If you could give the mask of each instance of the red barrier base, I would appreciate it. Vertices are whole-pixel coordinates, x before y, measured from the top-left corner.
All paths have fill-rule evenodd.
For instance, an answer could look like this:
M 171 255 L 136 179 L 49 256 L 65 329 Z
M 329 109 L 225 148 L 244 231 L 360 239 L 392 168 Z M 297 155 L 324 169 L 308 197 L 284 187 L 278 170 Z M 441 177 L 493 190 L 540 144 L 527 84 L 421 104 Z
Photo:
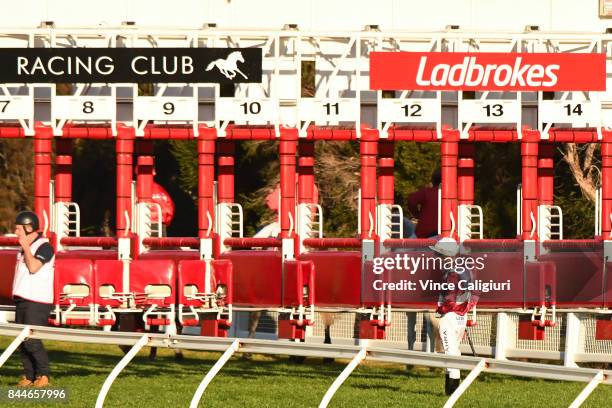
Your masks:
M 298 325 L 296 319 L 278 319 L 278 338 L 283 339 L 287 339 L 296 340 L 294 339 L 305 340 L 305 331 L 308 323 L 302 325 Z
M 218 337 L 228 337 L 228 331 L 231 325 L 226 319 L 219 319 L 221 320 L 213 319 L 209 319 L 203 318 L 201 321 L 201 336 Z
M 89 324 L 89 319 L 85 318 L 70 318 L 66 319 L 65 324 L 68 326 L 88 326 Z
M 170 319 L 166 318 L 147 318 L 147 324 L 150 326 L 163 326 L 170 325 L 171 322 Z
M 197 319 L 183 319 L 182 325 L 185 326 L 196 326 L 199 324 L 199 320 Z
M 545 328 L 542 326 L 533 324 L 530 318 L 528 319 L 520 319 L 519 321 L 518 338 L 522 340 L 544 340 L 545 336 Z
M 595 336 L 596 340 L 612 340 L 612 319 L 608 318 L 604 318 L 600 319 L 597 319 L 596 322 Z
M 99 319 L 97 325 L 100 326 L 111 326 L 115 324 L 117 320 L 113 319 Z
M 359 322 L 359 339 L 368 339 L 381 340 L 385 339 L 385 333 L 386 325 L 385 323 L 381 324 L 379 320 L 363 320 Z

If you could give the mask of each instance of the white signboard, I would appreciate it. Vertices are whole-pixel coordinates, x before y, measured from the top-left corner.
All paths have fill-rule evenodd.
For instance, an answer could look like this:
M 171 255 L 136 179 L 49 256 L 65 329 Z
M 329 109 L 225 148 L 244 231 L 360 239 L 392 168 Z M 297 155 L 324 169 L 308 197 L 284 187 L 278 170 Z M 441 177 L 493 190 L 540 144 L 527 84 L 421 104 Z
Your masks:
M 34 103 L 32 95 L 22 96 L 12 96 L 0 95 L 0 120 L 30 120 L 33 118 L 34 110 Z
M 54 96 L 52 103 L 52 117 L 56 120 L 114 120 L 116 116 L 116 98 L 108 96 Z
M 582 101 L 574 100 L 541 100 L 538 106 L 538 115 L 540 123 L 569 123 L 576 127 L 586 127 L 587 125 L 594 126 L 599 126 L 601 121 L 601 107 L 599 102 L 583 100 Z
M 356 122 L 360 114 L 358 99 L 341 98 L 333 99 L 316 99 L 304 98 L 300 100 L 298 108 L 298 116 L 301 121 L 313 122 L 317 125 L 337 125 L 341 122 Z
M 139 120 L 164 121 L 197 121 L 198 107 L 197 99 L 190 97 L 145 97 L 138 97 L 134 99 L 134 119 Z
M 215 111 L 216 121 L 233 121 L 237 124 L 264 125 L 276 122 L 278 111 L 273 100 L 267 98 L 251 99 L 225 98 L 221 97 L 216 100 Z
M 379 100 L 378 107 L 378 121 L 388 123 L 435 123 L 439 121 L 441 117 L 441 102 L 437 99 L 388 99 L 384 98 Z
M 459 110 L 459 115 L 461 122 L 466 123 L 519 123 L 521 116 L 521 106 L 519 100 L 499 100 L 488 99 L 484 100 L 464 100 L 460 101 Z

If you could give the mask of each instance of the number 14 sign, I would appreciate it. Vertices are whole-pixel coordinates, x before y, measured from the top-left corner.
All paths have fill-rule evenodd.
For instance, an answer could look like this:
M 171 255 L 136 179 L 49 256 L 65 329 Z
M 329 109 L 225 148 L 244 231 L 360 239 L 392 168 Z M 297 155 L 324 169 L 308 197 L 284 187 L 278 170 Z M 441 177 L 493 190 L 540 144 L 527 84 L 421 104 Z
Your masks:
M 547 132 L 553 124 L 569 124 L 573 127 L 597 127 L 601 125 L 601 103 L 597 100 L 540 100 L 538 106 L 538 114 L 539 130 L 543 132 Z

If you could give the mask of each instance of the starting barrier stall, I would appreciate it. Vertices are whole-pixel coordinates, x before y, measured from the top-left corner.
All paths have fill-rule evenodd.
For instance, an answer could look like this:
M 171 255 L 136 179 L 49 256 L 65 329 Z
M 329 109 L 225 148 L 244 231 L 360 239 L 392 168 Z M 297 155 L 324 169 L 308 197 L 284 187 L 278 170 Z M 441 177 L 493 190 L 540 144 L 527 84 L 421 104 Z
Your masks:
M 459 241 L 466 256 L 487 256 L 487 265 L 480 273 L 481 279 L 507 277 L 515 284 L 512 291 L 494 299 L 482 298 L 477 316 L 470 317 L 470 332 L 483 331 L 482 352 L 501 358 L 521 356 L 563 358 L 567 366 L 582 361 L 610 361 L 612 346 L 612 322 L 609 311 L 612 288 L 607 272 L 612 246 L 612 133 L 603 127 L 602 105 L 594 91 L 581 100 L 575 93 L 537 94 L 538 130 L 526 128 L 530 96 L 516 92 L 510 96 L 459 92 L 456 102 L 459 120 L 452 127 L 444 126 L 449 112 L 441 92 L 406 92 L 384 99 L 381 90 L 367 92 L 362 82 L 370 76 L 366 66 L 371 52 L 383 49 L 452 52 L 490 51 L 599 53 L 610 50 L 611 35 L 498 34 L 480 35 L 451 31 L 434 35 L 426 41 L 416 34 L 369 31 L 338 36 L 286 30 L 270 33 L 210 30 L 147 33 L 138 28 L 92 36 L 87 32 L 50 29 L 34 33 L 56 48 L 64 43 L 93 46 L 104 38 L 104 46 L 150 46 L 172 38 L 188 47 L 237 46 L 262 49 L 263 81 L 259 84 L 237 83 L 234 97 L 222 96 L 219 84 L 189 84 L 190 97 L 174 97 L 167 83 L 154 84 L 155 96 L 139 96 L 130 83 L 132 118 L 119 119 L 117 106 L 122 84 L 96 84 L 106 93 L 94 97 L 89 88 L 77 83 L 75 96 L 58 95 L 51 84 L 51 122 L 34 122 L 29 109 L 0 116 L 0 138 L 33 138 L 35 157 L 35 207 L 57 252 L 54 325 L 121 326 L 121 313 L 141 317 L 141 326 L 200 326 L 204 335 L 226 336 L 237 310 L 271 310 L 278 314 L 278 338 L 308 339 L 310 330 L 317 331 L 317 311 L 358 313 L 348 336 L 374 340 L 397 336 L 391 317 L 411 314 L 407 337 L 419 337 L 422 349 L 428 350 L 426 326 L 423 312 L 432 308 L 432 301 L 416 293 L 410 301 L 382 293 L 380 298 L 366 300 L 367 274 L 374 258 L 402 252 L 413 257 L 426 256 L 433 240 L 403 238 L 401 208 L 394 203 L 393 157 L 396 142 L 438 143 L 441 154 L 442 181 L 439 196 L 439 234 Z M 564 240 L 562 209 L 553 204 L 553 143 L 600 143 L 602 161 L 602 185 L 596 206 L 595 237 L 591 240 Z M 152 142 L 158 140 L 197 140 L 198 172 L 198 237 L 162 237 L 160 225 L 161 209 L 152 200 L 154 158 Z M 280 161 L 279 236 L 264 238 L 243 237 L 244 213 L 234 197 L 234 143 L 241 140 L 278 140 Z M 116 144 L 116 237 L 80 237 L 80 207 L 72 199 L 72 152 L 74 139 L 113 139 Z M 323 211 L 315 198 L 314 143 L 329 141 L 359 142 L 361 170 L 357 237 L 331 238 L 323 237 Z M 523 179 L 517 196 L 517 239 L 486 240 L 482 208 L 474 203 L 474 154 L 478 143 L 520 143 Z M 302 61 L 315 59 L 315 98 L 300 96 Z M 11 271 L 17 253 L 15 237 L 0 237 L 0 266 Z M 34 46 L 32 36 L 0 33 L 0 45 Z M 4 273 L 0 279 L 0 299 L 10 303 L 11 277 Z M 17 97 L 5 90 L 9 105 L 34 103 L 34 97 Z M 374 108 L 373 128 L 367 127 L 359 112 Z M 51 175 L 52 140 L 55 144 L 55 176 Z M 551 339 L 559 340 L 552 350 L 545 349 Z M 211 96 L 202 101 L 197 92 Z

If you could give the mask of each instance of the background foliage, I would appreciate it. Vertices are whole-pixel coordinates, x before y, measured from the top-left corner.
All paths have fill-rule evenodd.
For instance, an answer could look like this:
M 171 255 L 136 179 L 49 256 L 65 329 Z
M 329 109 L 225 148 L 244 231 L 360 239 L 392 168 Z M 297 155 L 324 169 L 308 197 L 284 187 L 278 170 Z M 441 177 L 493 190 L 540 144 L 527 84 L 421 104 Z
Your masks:
M 507 238 L 516 236 L 516 187 L 521 181 L 521 161 L 519 144 L 482 144 L 476 145 L 475 202 L 483 207 L 485 218 L 485 236 L 491 238 Z M 316 142 L 315 178 L 320 192 L 320 202 L 324 210 L 325 234 L 329 236 L 355 236 L 357 229 L 357 201 L 360 177 L 359 146 L 354 142 Z M 115 219 L 115 150 L 113 141 L 99 141 L 77 140 L 75 144 L 73 185 L 74 199 L 81 205 L 83 235 L 113 235 Z M 252 235 L 261 227 L 275 219 L 275 214 L 265 205 L 265 198 L 279 182 L 278 143 L 270 141 L 236 142 L 235 198 L 245 209 L 245 234 Z M 176 205 L 175 219 L 168 229 L 169 236 L 195 236 L 197 232 L 197 149 L 194 141 L 156 141 L 155 145 L 156 167 L 156 181 L 169 191 Z M 0 140 L 0 233 L 10 232 L 16 211 L 33 206 L 33 163 L 32 140 Z M 564 232 L 566 237 L 581 238 L 592 237 L 594 206 L 577 185 L 575 178 L 563 158 L 564 146 L 559 144 L 555 149 L 555 203 L 562 207 L 564 214 Z M 396 202 L 403 203 L 408 194 L 429 183 L 432 171 L 439 166 L 440 154 L 439 144 L 401 142 L 395 146 L 395 176 Z M 599 169 L 599 160 L 593 164 Z

